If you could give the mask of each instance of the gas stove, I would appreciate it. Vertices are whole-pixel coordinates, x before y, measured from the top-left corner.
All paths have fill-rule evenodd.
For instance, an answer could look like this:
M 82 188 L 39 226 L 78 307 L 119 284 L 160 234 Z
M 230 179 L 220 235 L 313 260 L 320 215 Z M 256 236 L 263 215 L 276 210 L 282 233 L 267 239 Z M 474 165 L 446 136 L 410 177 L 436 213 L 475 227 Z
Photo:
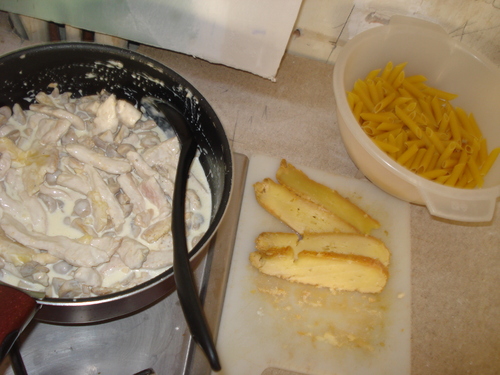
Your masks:
M 23 332 L 17 344 L 27 374 L 32 375 L 38 374 L 65 375 L 77 374 L 96 375 L 117 374 L 126 375 L 154 373 L 158 375 L 168 374 L 197 375 L 210 374 L 211 369 L 201 350 L 192 339 L 188 330 L 176 292 L 149 307 L 132 315 L 104 323 L 73 326 L 65 326 L 49 324 L 34 321 Z M 237 228 L 248 164 L 248 158 L 240 154 L 234 154 L 234 184 L 232 196 L 226 214 L 209 246 L 207 254 L 194 272 L 209 325 L 215 337 L 218 331 Z M 0 375 L 19 375 L 17 366 L 13 366 L 10 358 L 6 358 L 0 365 Z

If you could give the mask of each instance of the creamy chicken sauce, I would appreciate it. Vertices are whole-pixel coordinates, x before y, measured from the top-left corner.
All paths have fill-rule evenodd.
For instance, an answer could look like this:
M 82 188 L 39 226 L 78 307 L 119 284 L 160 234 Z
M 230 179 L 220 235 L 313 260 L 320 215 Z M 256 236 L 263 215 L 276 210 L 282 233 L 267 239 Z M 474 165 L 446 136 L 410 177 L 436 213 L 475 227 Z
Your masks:
M 173 256 L 173 246 L 170 228 L 171 220 L 171 202 L 180 144 L 175 136 L 168 139 L 163 131 L 149 118 L 131 104 L 105 92 L 76 99 L 71 98 L 71 93 L 60 93 L 56 84 L 50 95 L 41 92 L 36 95 L 36 103 L 24 112 L 17 103 L 13 108 L 0 107 L 0 280 L 9 284 L 33 290 L 43 290 L 49 297 L 76 298 L 104 295 L 141 284 L 171 267 Z M 191 250 L 209 227 L 211 203 L 209 184 L 197 157 L 191 169 L 186 198 L 186 222 L 188 246 Z

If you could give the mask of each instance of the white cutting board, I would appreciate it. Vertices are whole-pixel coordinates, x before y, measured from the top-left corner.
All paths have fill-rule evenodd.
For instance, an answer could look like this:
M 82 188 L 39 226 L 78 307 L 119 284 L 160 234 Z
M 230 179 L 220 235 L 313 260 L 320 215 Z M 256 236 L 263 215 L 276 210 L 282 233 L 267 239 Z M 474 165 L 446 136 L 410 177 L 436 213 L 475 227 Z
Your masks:
M 311 375 L 386 374 L 404 375 L 410 373 L 410 316 L 411 312 L 410 253 L 410 229 L 409 204 L 389 196 L 368 181 L 352 179 L 302 167 L 298 165 L 309 177 L 334 189 L 350 199 L 368 212 L 381 223 L 381 228 L 371 233 L 385 242 L 392 254 L 388 284 L 380 295 L 365 295 L 358 293 L 341 292 L 334 294 L 328 290 L 292 283 L 260 273 L 249 264 L 249 255 L 254 249 L 255 238 L 263 231 L 292 231 L 260 207 L 255 198 L 252 184 L 267 177 L 274 178 L 281 160 L 264 156 L 254 156 L 250 161 L 235 245 L 217 342 L 217 348 L 222 367 L 221 375 L 259 375 L 268 368 L 277 368 Z

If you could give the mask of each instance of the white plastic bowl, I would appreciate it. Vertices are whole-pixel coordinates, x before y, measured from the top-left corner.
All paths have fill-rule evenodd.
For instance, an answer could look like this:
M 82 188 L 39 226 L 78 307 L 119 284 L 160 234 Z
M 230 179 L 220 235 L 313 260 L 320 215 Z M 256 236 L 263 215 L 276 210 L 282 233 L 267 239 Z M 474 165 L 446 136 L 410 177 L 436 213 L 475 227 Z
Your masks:
M 428 85 L 460 95 L 451 103 L 462 108 L 468 113 L 473 113 L 488 144 L 488 151 L 500 146 L 500 70 L 485 57 L 468 49 L 448 36 L 444 30 L 436 24 L 405 16 L 394 16 L 388 25 L 378 27 L 362 32 L 346 43 L 339 55 L 334 68 L 333 85 L 337 108 L 338 121 L 342 138 L 350 157 L 364 175 L 376 185 L 388 193 L 403 200 L 426 206 L 432 215 L 457 221 L 470 222 L 487 222 L 493 218 L 497 199 L 500 195 L 500 159 L 496 162 L 485 178 L 484 187 L 475 189 L 464 189 L 445 186 L 420 177 L 397 163 L 376 146 L 360 127 L 350 110 L 345 93 L 352 90 L 355 81 L 366 76 L 371 70 L 384 67 L 389 60 L 395 63 L 408 62 L 405 71 L 407 75 L 423 74 L 428 77 Z

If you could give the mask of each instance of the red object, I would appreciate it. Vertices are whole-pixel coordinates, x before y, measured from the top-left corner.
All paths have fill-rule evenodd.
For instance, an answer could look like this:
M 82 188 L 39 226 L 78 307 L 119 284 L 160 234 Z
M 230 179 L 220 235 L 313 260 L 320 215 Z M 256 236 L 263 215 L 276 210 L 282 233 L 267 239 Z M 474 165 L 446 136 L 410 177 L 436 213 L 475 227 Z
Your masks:
M 36 312 L 37 306 L 36 300 L 24 293 L 11 287 L 0 285 L 0 362 L 9 351 L 12 345 L 27 324 L 32 318 Z

